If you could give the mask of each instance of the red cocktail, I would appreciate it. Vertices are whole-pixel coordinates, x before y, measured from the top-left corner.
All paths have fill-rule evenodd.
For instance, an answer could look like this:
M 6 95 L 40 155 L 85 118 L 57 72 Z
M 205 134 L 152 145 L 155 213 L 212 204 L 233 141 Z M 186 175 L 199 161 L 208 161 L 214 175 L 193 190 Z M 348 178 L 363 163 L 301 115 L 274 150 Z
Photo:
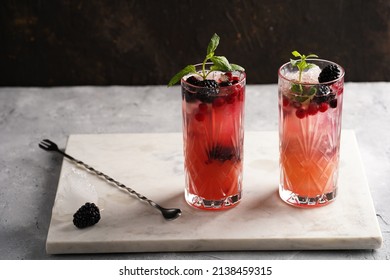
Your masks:
M 186 183 L 185 196 L 188 203 L 195 207 L 205 209 L 222 209 L 232 207 L 240 201 L 242 188 L 243 156 L 244 126 L 243 127 L 244 115 L 245 85 L 245 73 L 236 71 L 225 73 L 216 70 L 208 76 L 207 82 L 200 80 L 193 76 L 185 77 L 181 80 L 182 90 L 183 132 L 185 167 L 185 179 Z

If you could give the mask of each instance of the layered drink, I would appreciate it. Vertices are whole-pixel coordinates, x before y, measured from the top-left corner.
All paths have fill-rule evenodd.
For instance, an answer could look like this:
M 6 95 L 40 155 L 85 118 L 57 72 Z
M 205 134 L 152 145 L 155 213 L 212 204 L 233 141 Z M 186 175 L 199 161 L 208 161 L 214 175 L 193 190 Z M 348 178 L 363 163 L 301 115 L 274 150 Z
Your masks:
M 300 69 L 297 64 L 301 62 L 299 59 L 285 64 L 279 70 L 279 80 L 278 84 L 279 96 L 280 180 L 279 192 L 282 199 L 292 205 L 302 207 L 316 207 L 325 205 L 334 200 L 337 195 L 337 187 L 339 162 L 342 106 L 344 86 L 344 70 L 338 65 L 329 61 L 304 57 L 304 63 Z

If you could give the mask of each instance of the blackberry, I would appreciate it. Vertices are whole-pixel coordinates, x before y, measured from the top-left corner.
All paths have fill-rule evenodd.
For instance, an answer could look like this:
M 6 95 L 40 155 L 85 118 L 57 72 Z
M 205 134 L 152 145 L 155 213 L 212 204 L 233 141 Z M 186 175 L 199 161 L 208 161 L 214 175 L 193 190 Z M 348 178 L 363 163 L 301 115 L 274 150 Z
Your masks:
M 219 84 L 220 87 L 225 87 L 230 86 L 233 84 L 229 81 L 224 81 L 220 83 Z
M 323 96 L 328 95 L 331 93 L 331 90 L 329 86 L 325 85 L 320 85 L 318 89 L 317 95 Z
M 100 220 L 100 212 L 98 207 L 93 203 L 91 203 L 87 202 L 77 210 L 75 214 L 73 216 L 73 223 L 76 227 L 81 229 L 84 228 L 94 225 Z
M 335 80 L 339 77 L 340 73 L 340 72 L 339 68 L 335 65 L 331 64 L 332 65 L 327 65 L 321 72 L 318 78 L 318 80 L 320 83 L 324 83 L 329 82 Z
M 194 77 L 196 76 L 191 76 L 187 78 L 186 82 L 195 86 L 199 86 L 201 81 L 196 78 Z
M 196 101 L 197 100 L 196 93 L 191 93 L 193 92 L 188 91 L 182 87 L 182 98 L 188 103 L 192 103 Z
M 195 76 L 191 76 L 186 79 L 186 82 L 194 86 L 198 87 L 200 88 L 193 88 L 191 92 L 185 89 L 182 90 L 182 97 L 189 103 L 197 101 L 195 100 L 200 100 L 201 102 L 208 103 L 212 103 L 215 98 L 218 94 L 219 92 L 219 88 L 218 83 L 214 80 L 198 80 Z
M 215 145 L 212 149 L 207 152 L 209 161 L 216 160 L 223 162 L 225 162 L 227 160 L 234 160 L 234 159 L 238 161 L 240 157 L 239 155 L 236 155 L 236 151 L 234 147 L 228 147 L 220 145 Z
M 329 102 L 329 106 L 332 108 L 336 108 L 337 106 L 337 99 L 335 98 Z
M 205 79 L 207 80 L 199 81 L 199 86 L 205 87 L 207 88 L 214 89 L 218 88 L 218 83 L 214 80 L 213 80 Z
M 195 102 L 197 98 L 196 99 L 196 94 L 190 91 L 188 91 L 182 87 L 182 98 L 186 100 L 186 102 L 190 103 Z M 195 76 L 191 76 L 186 79 L 186 82 L 194 86 L 199 86 L 199 83 L 202 81 L 198 80 Z
M 200 80 L 198 86 L 202 87 L 196 94 L 197 99 L 205 103 L 212 103 L 213 101 L 217 96 L 219 92 L 219 88 L 218 83 L 214 80 L 206 80 L 208 79 L 201 81 Z
M 332 91 L 329 86 L 325 85 L 319 85 L 318 90 L 316 94 L 312 100 L 318 104 L 328 101 L 332 93 Z

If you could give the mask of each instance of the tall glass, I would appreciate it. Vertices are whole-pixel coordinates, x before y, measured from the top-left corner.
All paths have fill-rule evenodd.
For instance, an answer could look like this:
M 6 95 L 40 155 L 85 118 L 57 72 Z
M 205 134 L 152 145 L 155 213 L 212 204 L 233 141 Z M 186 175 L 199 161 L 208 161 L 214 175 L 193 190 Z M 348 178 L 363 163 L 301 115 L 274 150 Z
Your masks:
M 221 210 L 233 207 L 241 200 L 242 192 L 243 166 L 244 118 L 244 108 L 246 77 L 243 72 L 233 72 L 225 74 L 215 70 L 207 78 L 216 81 L 222 85 L 215 88 L 196 86 L 187 82 L 188 75 L 181 80 L 182 98 L 183 137 L 185 168 L 185 198 L 188 204 L 194 207 L 207 210 Z M 221 84 L 221 79 L 225 79 L 227 75 L 230 82 Z M 196 65 L 197 70 L 201 70 L 201 65 Z
M 302 77 L 307 77 L 305 82 L 298 82 L 296 78 L 298 70 L 289 63 L 284 64 L 278 71 L 279 119 L 280 176 L 279 194 L 283 201 L 291 205 L 310 208 L 326 205 L 334 200 L 337 195 L 337 185 L 338 175 L 342 108 L 344 81 L 344 70 L 341 66 L 329 61 L 318 59 L 312 59 L 307 62 L 317 65 L 307 73 L 303 73 Z M 328 65 L 336 65 L 339 70 L 338 78 L 328 82 L 318 83 L 318 73 Z

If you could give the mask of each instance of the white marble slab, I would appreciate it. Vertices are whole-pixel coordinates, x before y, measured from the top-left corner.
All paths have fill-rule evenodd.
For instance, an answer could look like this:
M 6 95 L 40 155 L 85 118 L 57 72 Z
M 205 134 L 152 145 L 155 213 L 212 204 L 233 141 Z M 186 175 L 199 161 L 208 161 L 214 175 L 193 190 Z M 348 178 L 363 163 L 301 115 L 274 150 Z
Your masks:
M 339 192 L 337 200 L 328 206 L 315 209 L 300 209 L 287 205 L 279 199 L 277 191 L 279 174 L 278 165 L 278 132 L 246 132 L 245 138 L 244 177 L 244 192 L 242 202 L 235 208 L 222 212 L 211 212 L 194 209 L 185 203 L 183 195 L 184 182 L 181 133 L 153 134 L 108 134 L 70 135 L 66 149 L 68 153 L 140 192 L 165 207 L 180 207 L 184 213 L 179 219 L 172 221 L 165 221 L 158 211 L 104 181 L 65 160 L 64 159 L 46 243 L 47 254 L 83 253 L 195 251 L 254 250 L 315 250 L 338 249 L 375 249 L 381 246 L 382 238 L 360 156 L 354 132 L 350 130 L 343 130 L 342 135 Z M 80 230 L 72 225 L 72 214 L 87 201 L 96 202 L 101 209 L 101 221 L 93 227 Z

